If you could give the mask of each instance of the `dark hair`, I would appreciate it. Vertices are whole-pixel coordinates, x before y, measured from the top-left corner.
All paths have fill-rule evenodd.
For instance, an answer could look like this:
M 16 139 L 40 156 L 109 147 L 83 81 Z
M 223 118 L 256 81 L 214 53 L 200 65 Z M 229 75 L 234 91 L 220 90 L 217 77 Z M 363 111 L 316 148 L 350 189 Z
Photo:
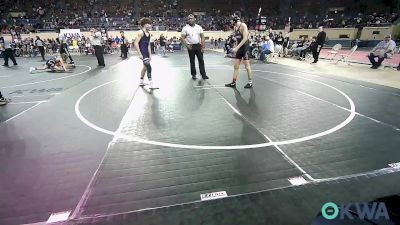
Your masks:
M 241 11 L 235 11 L 234 14 L 235 15 L 240 18 L 241 18 Z
M 150 18 L 144 17 L 140 19 L 139 23 L 142 27 L 143 26 L 146 24 L 151 24 L 152 22 Z

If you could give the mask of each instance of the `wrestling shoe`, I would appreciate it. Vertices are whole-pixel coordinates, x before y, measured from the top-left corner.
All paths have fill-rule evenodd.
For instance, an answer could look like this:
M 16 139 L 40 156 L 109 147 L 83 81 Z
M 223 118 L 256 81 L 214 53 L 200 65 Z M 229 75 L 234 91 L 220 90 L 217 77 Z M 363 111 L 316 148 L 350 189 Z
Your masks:
M 253 87 L 252 83 L 248 82 L 250 83 L 248 83 L 243 87 L 246 88 L 252 88 Z
M 226 84 L 225 83 L 225 87 L 232 87 L 232 88 L 236 87 L 236 83 L 234 80 L 233 82 Z
M 0 106 L 5 105 L 10 102 L 10 100 L 3 97 L 1 98 L 0 99 Z

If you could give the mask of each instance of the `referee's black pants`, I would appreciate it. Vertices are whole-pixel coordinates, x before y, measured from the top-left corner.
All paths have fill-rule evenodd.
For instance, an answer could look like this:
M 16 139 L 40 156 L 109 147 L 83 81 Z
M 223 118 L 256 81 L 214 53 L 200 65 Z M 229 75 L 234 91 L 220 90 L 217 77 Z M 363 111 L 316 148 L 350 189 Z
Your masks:
M 199 67 L 201 76 L 206 76 L 206 74 L 204 64 L 203 54 L 201 50 L 201 45 L 199 44 L 193 44 L 191 50 L 188 49 L 188 52 L 190 60 L 191 75 L 194 76 L 196 75 L 195 58 L 196 55 L 198 60 L 199 64 Z
M 126 58 L 127 58 L 128 49 L 126 44 L 121 44 L 120 49 L 121 47 L 121 57 Z
M 41 55 L 43 61 L 45 61 L 45 50 L 43 46 L 38 46 L 38 49 Z
M 98 63 L 99 66 L 105 66 L 104 59 L 104 51 L 103 46 L 99 45 L 95 45 L 94 47 L 95 53 Z
M 13 50 L 10 48 L 8 48 L 3 51 L 4 63 L 5 66 L 8 66 L 8 62 L 10 58 L 12 60 L 14 65 L 17 65 L 16 59 L 15 59 Z
M 318 62 L 320 53 L 323 47 L 323 44 L 319 44 L 313 48 L 312 51 L 313 56 L 314 60 L 314 62 Z

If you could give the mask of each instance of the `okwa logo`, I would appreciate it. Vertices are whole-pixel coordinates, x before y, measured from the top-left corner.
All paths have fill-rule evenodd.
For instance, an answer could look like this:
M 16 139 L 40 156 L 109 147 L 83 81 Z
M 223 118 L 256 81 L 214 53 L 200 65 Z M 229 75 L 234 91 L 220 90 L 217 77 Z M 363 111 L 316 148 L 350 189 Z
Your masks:
M 383 219 L 390 220 L 386 206 L 383 202 L 361 203 L 354 203 L 340 204 L 339 206 L 331 202 L 329 202 L 324 204 L 321 211 L 324 218 L 328 220 L 332 220 L 338 218 L 344 220 L 344 219 L 349 220 L 356 219 L 365 220 L 363 219 L 374 220 Z

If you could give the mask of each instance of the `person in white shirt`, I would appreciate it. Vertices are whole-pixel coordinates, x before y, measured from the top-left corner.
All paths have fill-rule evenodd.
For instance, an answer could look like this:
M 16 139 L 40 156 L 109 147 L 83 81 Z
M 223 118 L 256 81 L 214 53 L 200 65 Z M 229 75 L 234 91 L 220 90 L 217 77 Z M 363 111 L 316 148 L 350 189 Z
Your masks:
M 35 45 L 38 49 L 41 55 L 42 59 L 42 61 L 45 61 L 45 51 L 44 47 L 45 43 L 41 40 L 39 36 L 36 36 L 37 39 L 35 41 Z
M 376 69 L 381 65 L 385 58 L 391 58 L 393 55 L 396 45 L 396 43 L 392 40 L 391 39 L 391 34 L 386 34 L 385 37 L 384 41 L 379 42 L 371 51 L 368 56 L 369 59 L 372 65 L 371 69 Z M 378 58 L 378 61 L 375 61 L 375 58 Z
M 269 36 L 264 37 L 266 38 L 265 41 L 262 46 L 262 51 L 260 55 L 260 60 L 263 61 L 265 60 L 265 55 L 268 55 L 274 52 L 275 48 L 274 47 L 274 43 L 270 38 Z
M 3 66 L 8 67 L 8 62 L 10 58 L 13 62 L 14 66 L 18 65 L 14 56 L 14 52 L 13 52 L 11 44 L 12 44 L 12 40 L 14 40 L 15 36 L 13 35 L 11 35 L 11 40 L 7 38 L 2 37 L 0 32 L 0 49 L 3 53 L 4 62 Z
M 191 13 L 188 17 L 188 24 L 182 29 L 181 36 L 181 41 L 183 45 L 185 45 L 188 50 L 192 79 L 196 79 L 195 56 L 197 57 L 199 64 L 200 73 L 203 79 L 208 79 L 208 76 L 206 75 L 203 56 L 205 45 L 205 39 L 202 27 L 194 22 L 196 21 L 195 17 Z
M 92 45 L 94 48 L 96 57 L 98 62 L 98 66 L 100 66 L 104 67 L 105 66 L 104 59 L 104 55 L 103 57 L 104 51 L 102 44 L 102 37 L 101 32 L 98 31 L 94 28 L 91 30 L 93 39 L 92 41 Z

